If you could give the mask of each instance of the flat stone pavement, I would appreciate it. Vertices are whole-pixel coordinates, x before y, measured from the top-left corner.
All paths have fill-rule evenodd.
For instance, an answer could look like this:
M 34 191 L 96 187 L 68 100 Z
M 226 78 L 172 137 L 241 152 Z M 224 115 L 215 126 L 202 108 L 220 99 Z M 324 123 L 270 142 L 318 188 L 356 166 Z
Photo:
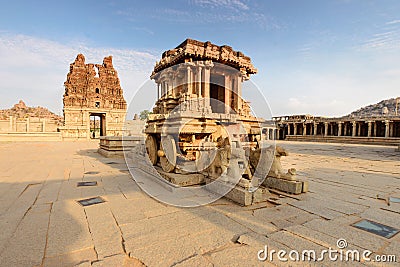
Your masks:
M 268 202 L 249 207 L 241 207 L 225 199 L 221 199 L 212 204 L 196 208 L 179 208 L 160 203 L 143 193 L 129 174 L 123 160 L 104 158 L 96 153 L 98 142 L 67 142 L 19 143 L 0 143 L 0 266 L 216 266 L 388 266 L 374 262 L 331 262 L 326 254 L 323 262 L 280 261 L 275 253 L 272 261 L 259 261 L 256 254 L 267 245 L 269 254 L 272 250 L 299 251 L 315 249 L 318 260 L 321 251 L 328 248 L 337 249 L 337 240 L 341 238 L 347 241 L 347 249 L 356 249 L 361 253 L 367 249 L 373 252 L 372 257 L 379 255 L 395 255 L 399 265 L 400 257 L 400 233 L 389 239 L 350 226 L 364 218 L 400 229 L 400 203 L 387 203 L 388 196 L 400 197 L 400 154 L 392 147 L 279 142 L 292 153 L 281 160 L 285 168 L 296 167 L 300 176 L 306 176 L 310 183 L 310 192 L 301 196 L 289 197 L 277 194 L 275 204 Z M 96 196 L 102 196 L 107 202 L 82 208 L 77 200 Z M 78 181 L 97 181 L 99 185 L 90 187 L 77 187 Z

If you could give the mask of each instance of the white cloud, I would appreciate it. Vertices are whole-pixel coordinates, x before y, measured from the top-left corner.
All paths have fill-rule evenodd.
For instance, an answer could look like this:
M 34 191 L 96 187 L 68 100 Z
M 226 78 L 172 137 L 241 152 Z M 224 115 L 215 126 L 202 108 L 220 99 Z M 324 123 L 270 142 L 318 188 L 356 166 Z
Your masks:
M 232 9 L 247 10 L 249 9 L 249 7 L 244 1 L 234 0 L 193 0 L 194 4 L 204 7 L 220 7 Z
M 388 25 L 400 23 L 400 20 L 392 20 L 394 21 L 390 21 L 386 23 Z
M 148 52 L 125 49 L 105 48 L 91 47 L 83 43 L 74 43 L 64 44 L 45 39 L 24 35 L 0 32 L 0 56 L 1 60 L 0 71 L 0 108 L 9 108 L 20 99 L 26 100 L 27 104 L 36 106 L 38 105 L 47 107 L 56 113 L 60 113 L 62 109 L 63 84 L 69 69 L 69 64 L 73 62 L 78 53 L 84 53 L 87 63 L 94 63 L 101 64 L 104 57 L 112 55 L 114 66 L 118 72 L 122 86 L 125 92 L 125 96 L 128 100 L 144 80 L 147 79 L 158 57 Z
M 220 23 L 220 27 L 223 23 L 229 23 L 229 27 L 232 27 L 231 23 L 247 23 L 251 26 L 257 26 L 263 29 L 274 30 L 283 28 L 282 23 L 275 18 L 264 13 L 250 5 L 246 1 L 232 0 L 188 0 L 189 8 L 184 9 L 184 4 L 179 8 L 170 7 L 166 8 L 161 8 L 163 7 L 152 9 L 149 13 L 149 10 L 137 8 L 130 8 L 123 10 L 119 10 L 115 11 L 115 14 L 123 16 L 128 22 L 136 22 L 141 20 L 143 15 L 145 15 L 156 21 L 191 24 L 190 25 L 196 26 L 196 24 L 207 25 L 213 25 L 216 23 Z
M 371 37 L 363 42 L 358 50 L 392 50 L 400 48 L 400 20 L 393 20 L 395 21 L 390 21 L 386 23 L 378 28 L 378 32 L 374 33 Z

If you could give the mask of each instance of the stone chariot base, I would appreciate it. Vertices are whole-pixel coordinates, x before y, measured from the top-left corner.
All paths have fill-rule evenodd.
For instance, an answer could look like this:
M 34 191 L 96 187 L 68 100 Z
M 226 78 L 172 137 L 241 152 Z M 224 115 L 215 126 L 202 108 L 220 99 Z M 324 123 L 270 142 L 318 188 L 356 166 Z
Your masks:
M 177 187 L 199 186 L 206 184 L 209 191 L 216 194 L 221 195 L 227 193 L 223 196 L 241 205 L 246 206 L 266 201 L 273 196 L 268 189 L 272 189 L 291 194 L 300 194 L 308 191 L 308 182 L 301 180 L 292 181 L 270 177 L 267 177 L 259 187 L 254 190 L 249 189 L 249 181 L 242 178 L 237 184 L 233 184 L 223 179 L 212 179 L 205 174 L 197 173 L 184 174 L 164 172 L 160 166 L 149 166 L 151 165 L 146 155 L 138 152 L 137 148 L 140 147 L 140 138 L 136 137 L 124 137 L 124 141 L 121 137 L 102 137 L 100 140 L 100 147 L 98 152 L 104 156 L 109 157 L 123 157 L 124 153 L 124 149 L 127 150 L 131 149 L 131 153 L 128 154 L 129 160 L 135 163 L 135 167 L 141 170 L 149 175 L 153 178 L 159 180 L 160 185 L 166 183 L 167 181 Z

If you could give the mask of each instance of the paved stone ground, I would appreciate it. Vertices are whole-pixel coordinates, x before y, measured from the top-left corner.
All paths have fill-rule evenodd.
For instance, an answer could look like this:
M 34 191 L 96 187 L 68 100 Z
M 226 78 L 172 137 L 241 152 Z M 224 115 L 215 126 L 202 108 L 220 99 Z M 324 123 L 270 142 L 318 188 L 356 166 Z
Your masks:
M 294 167 L 310 181 L 310 192 L 299 197 L 276 196 L 277 205 L 268 202 L 249 207 L 241 207 L 224 199 L 203 207 L 193 208 L 179 208 L 160 203 L 143 193 L 130 176 L 122 160 L 104 158 L 96 153 L 97 142 L 49 142 L 45 143 L 0 143 L 0 266 L 143 266 L 236 266 L 337 266 L 339 262 L 330 262 L 327 256 L 324 262 L 279 262 L 275 253 L 273 263 L 257 261 L 257 252 L 267 245 L 269 250 L 315 250 L 319 252 L 330 247 L 337 250 L 336 243 L 340 237 L 348 241 L 348 249 L 371 250 L 373 255 L 394 254 L 400 262 L 400 233 L 388 239 L 355 228 L 350 225 L 364 218 L 400 229 L 400 203 L 387 203 L 386 199 L 390 196 L 400 197 L 400 154 L 391 147 L 302 143 L 280 143 L 292 152 L 290 156 L 282 159 L 285 168 Z M 75 201 L 94 196 L 102 196 L 107 202 L 83 208 Z M 98 187 L 76 187 L 77 181 L 98 181 Z M 364 266 L 380 266 L 377 262 L 348 263 L 342 262 L 338 265 Z

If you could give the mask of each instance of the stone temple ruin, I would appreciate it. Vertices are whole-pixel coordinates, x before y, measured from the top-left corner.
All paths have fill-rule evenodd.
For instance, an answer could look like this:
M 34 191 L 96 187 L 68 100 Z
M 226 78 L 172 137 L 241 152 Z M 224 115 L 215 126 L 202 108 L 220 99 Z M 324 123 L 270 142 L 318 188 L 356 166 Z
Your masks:
M 156 63 L 151 78 L 157 83 L 158 97 L 152 112 L 148 119 L 145 128 L 146 140 L 142 148 L 132 153 L 136 164 L 141 165 L 144 161 L 134 157 L 147 156 L 151 166 L 140 167 L 149 173 L 153 167 L 162 178 L 177 186 L 193 186 L 207 184 L 212 191 L 219 193 L 220 189 L 233 184 L 233 189 L 225 196 L 243 205 L 249 205 L 253 203 L 267 200 L 269 196 L 268 186 L 290 193 L 299 194 L 308 190 L 307 182 L 299 180 L 294 169 L 283 171 L 280 162 L 280 157 L 288 155 L 287 151 L 273 145 L 263 145 L 263 120 L 252 115 L 249 103 L 242 98 L 242 82 L 249 79 L 251 74 L 255 74 L 257 70 L 252 64 L 250 58 L 226 45 L 218 46 L 211 43 L 188 39 L 174 49 L 164 52 L 160 61 Z
M 65 90 L 63 101 L 64 107 L 64 124 L 60 129 L 64 139 L 83 139 L 98 138 L 101 136 L 118 136 L 122 135 L 122 129 L 124 124 L 126 111 L 126 103 L 123 96 L 123 91 L 121 87 L 117 72 L 114 68 L 112 62 L 112 56 L 105 57 L 102 64 L 86 64 L 84 55 L 80 54 L 76 58 L 74 62 L 70 64 L 70 69 L 64 84 Z

